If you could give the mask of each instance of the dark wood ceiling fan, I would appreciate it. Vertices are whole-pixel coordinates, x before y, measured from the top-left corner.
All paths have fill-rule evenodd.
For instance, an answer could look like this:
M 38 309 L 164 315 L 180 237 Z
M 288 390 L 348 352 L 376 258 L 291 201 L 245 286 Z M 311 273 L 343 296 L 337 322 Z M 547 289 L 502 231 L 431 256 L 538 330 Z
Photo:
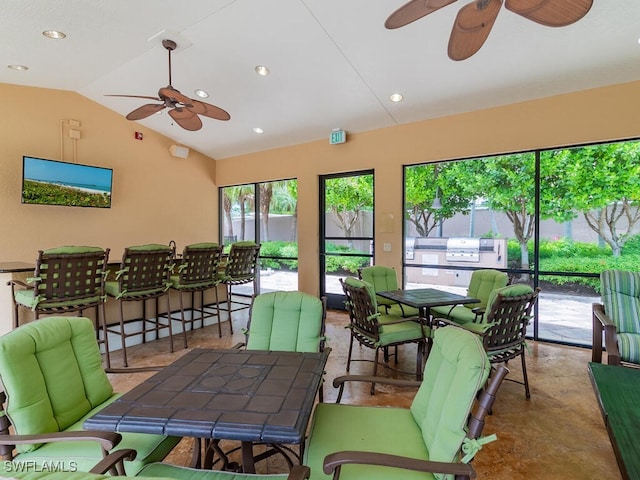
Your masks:
M 488 36 L 502 6 L 504 0 L 476 0 L 460 8 L 458 12 L 450 35 L 448 47 L 448 55 L 453 60 L 463 60 L 472 56 L 481 48 Z M 559 27 L 571 24 L 579 20 L 586 15 L 592 6 L 593 0 L 505 0 L 504 4 L 507 9 L 527 19 L 546 26 Z M 402 27 L 456 1 L 457 0 L 411 0 L 391 14 L 385 22 L 385 28 L 392 29 Z
M 145 104 L 129 113 L 126 118 L 133 121 L 143 119 L 166 108 L 169 109 L 168 113 L 177 124 L 183 128 L 190 131 L 198 131 L 202 126 L 202 122 L 198 115 L 203 115 L 212 118 L 225 121 L 230 119 L 230 114 L 221 108 L 198 100 L 192 99 L 182 94 L 172 86 L 171 67 L 171 53 L 177 46 L 173 40 L 165 39 L 162 42 L 163 47 L 168 51 L 169 81 L 168 86 L 159 89 L 157 97 L 132 95 L 107 95 L 109 96 L 148 99 L 163 102 L 158 104 Z

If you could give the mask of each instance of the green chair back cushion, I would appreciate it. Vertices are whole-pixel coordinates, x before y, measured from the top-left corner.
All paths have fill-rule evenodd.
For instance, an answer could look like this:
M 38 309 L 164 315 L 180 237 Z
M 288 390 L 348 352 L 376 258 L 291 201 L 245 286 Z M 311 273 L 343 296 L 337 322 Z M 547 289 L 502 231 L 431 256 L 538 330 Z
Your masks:
M 601 273 L 601 294 L 604 307 L 606 313 L 611 319 L 619 333 L 629 333 L 640 334 L 640 272 L 636 272 L 616 270 L 606 270 Z
M 508 280 L 508 276 L 506 273 L 491 269 L 474 270 L 471 276 L 467 292 L 467 296 L 479 299 L 480 303 L 468 304 L 463 305 L 467 308 L 471 309 L 477 307 L 486 307 L 491 293 L 495 290 L 507 286 Z
M 498 296 L 499 293 L 504 297 L 512 297 L 529 294 L 533 292 L 533 290 L 529 285 L 523 284 L 516 284 L 493 290 L 488 300 L 486 309 L 486 313 L 481 323 L 491 320 L 487 318 L 487 316 Z
M 280 291 L 258 295 L 253 302 L 247 342 L 247 348 L 254 350 L 271 350 L 305 352 L 318 352 L 320 347 L 323 315 L 323 307 L 322 302 L 319 298 L 303 292 L 295 291 L 288 292 Z
M 640 364 L 640 272 L 636 272 L 616 270 L 606 270 L 601 273 L 601 294 L 605 312 L 616 326 L 618 347 L 620 352 L 621 359 L 626 362 Z
M 375 292 L 397 290 L 398 288 L 397 275 L 395 270 L 390 267 L 379 265 L 375 265 L 373 266 L 366 267 L 361 270 L 362 280 L 367 282 L 372 285 Z M 377 296 L 377 301 L 379 305 L 393 305 L 397 302 Z
M 373 307 L 373 311 L 376 312 L 378 311 L 377 297 L 376 299 L 375 289 L 372 284 L 366 281 L 358 279 L 354 277 L 346 277 L 344 281 L 346 284 L 357 288 L 361 288 L 363 287 L 367 288 Z
M 450 462 L 455 460 L 466 434 L 465 427 L 477 393 L 483 386 L 488 378 L 490 363 L 479 336 L 460 328 L 451 326 L 435 329 L 433 345 L 425 367 L 424 379 L 410 408 L 415 421 L 421 428 L 423 440 L 429 453 L 429 459 L 433 461 Z
M 65 430 L 93 408 L 101 404 L 111 397 L 113 391 L 102 365 L 102 360 L 91 320 L 83 317 L 48 317 L 24 325 L 0 337 L 0 376 L 7 395 L 7 413 L 18 434 L 34 434 L 55 432 Z M 18 445 L 18 451 L 24 452 L 36 449 L 37 445 Z

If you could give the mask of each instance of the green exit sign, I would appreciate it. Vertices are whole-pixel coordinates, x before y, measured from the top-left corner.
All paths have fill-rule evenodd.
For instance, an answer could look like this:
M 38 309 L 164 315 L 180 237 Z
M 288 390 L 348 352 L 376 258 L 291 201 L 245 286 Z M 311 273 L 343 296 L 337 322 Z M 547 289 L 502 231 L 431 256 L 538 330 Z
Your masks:
M 346 132 L 343 130 L 333 130 L 330 135 L 330 144 L 336 144 L 345 143 L 346 141 Z

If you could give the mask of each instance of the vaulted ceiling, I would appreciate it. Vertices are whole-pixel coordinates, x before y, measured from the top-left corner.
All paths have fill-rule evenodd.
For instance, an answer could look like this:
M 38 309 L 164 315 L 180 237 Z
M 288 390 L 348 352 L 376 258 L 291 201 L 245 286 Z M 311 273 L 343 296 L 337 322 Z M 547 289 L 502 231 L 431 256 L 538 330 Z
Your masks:
M 4 0 L 0 24 L 3 33 L 0 48 L 0 82 L 75 91 L 123 115 L 152 100 L 106 96 L 112 94 L 154 96 L 168 84 L 167 52 L 160 41 L 170 37 L 179 45 L 172 55 L 172 85 L 193 99 L 197 88 L 205 90 L 211 95 L 203 100 L 227 110 L 232 118 L 226 122 L 204 117 L 199 131 L 184 131 L 164 110 L 138 122 L 180 143 L 216 159 L 328 138 L 332 129 L 339 128 L 354 133 L 569 92 L 640 79 L 640 0 L 596 0 L 587 15 L 575 24 L 559 28 L 544 27 L 502 8 L 487 41 L 477 54 L 464 61 L 453 61 L 447 57 L 447 42 L 457 11 L 469 1 L 460 0 L 397 30 L 384 29 L 384 20 L 407 0 L 190 0 L 184 3 L 166 0 Z M 58 30 L 68 35 L 62 40 L 43 37 L 44 30 Z M 271 74 L 262 77 L 254 71 L 259 64 L 268 67 Z M 395 104 L 389 98 L 392 93 L 402 93 L 404 100 Z M 29 70 L 17 72 L 6 65 L 26 65 Z

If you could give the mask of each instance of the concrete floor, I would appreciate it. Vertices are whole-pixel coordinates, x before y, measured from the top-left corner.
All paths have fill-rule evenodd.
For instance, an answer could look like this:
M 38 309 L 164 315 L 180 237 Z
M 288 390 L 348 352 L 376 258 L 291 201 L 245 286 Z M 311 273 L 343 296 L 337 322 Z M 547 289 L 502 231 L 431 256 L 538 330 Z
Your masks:
M 529 351 L 526 357 L 532 395 L 530 400 L 525 400 L 524 386 L 511 382 L 503 382 L 492 413 L 488 418 L 484 434 L 497 433 L 498 440 L 486 446 L 477 455 L 473 463 L 480 479 L 504 480 L 533 479 L 617 479 L 621 478 L 587 373 L 587 364 L 590 360 L 590 350 L 542 343 L 529 342 Z M 336 392 L 329 382 L 333 377 L 344 374 L 348 344 L 348 331 L 344 329 L 348 319 L 344 312 L 330 311 L 327 320 L 328 345 L 332 350 L 328 363 L 324 402 L 335 401 Z M 247 315 L 245 311 L 233 313 L 234 334 L 229 336 L 229 323 L 223 323 L 223 338 L 219 338 L 216 324 L 188 332 L 189 347 L 228 348 L 245 339 L 240 330 L 246 325 Z M 369 394 L 369 385 L 353 385 L 346 390 L 342 403 L 377 405 L 409 406 L 415 390 L 378 386 L 374 397 Z M 180 337 L 175 336 L 176 352 L 169 353 L 168 338 L 128 348 L 130 366 L 165 365 L 185 354 Z M 164 461 L 187 466 L 191 455 L 191 439 L 184 439 Z M 126 391 L 139 383 L 147 374 L 109 375 L 116 391 Z M 415 364 L 415 350 L 410 346 L 401 347 L 399 368 L 411 372 Z M 258 473 L 279 473 L 286 469 L 283 462 L 275 458 L 258 463 Z M 351 373 L 370 373 L 372 366 L 371 362 L 354 362 Z M 520 362 L 510 363 L 510 377 L 521 379 Z M 372 358 L 372 351 L 355 347 L 354 358 Z M 113 352 L 112 363 L 114 367 L 121 366 L 120 352 Z M 383 369 L 383 375 L 405 377 L 389 369 Z

